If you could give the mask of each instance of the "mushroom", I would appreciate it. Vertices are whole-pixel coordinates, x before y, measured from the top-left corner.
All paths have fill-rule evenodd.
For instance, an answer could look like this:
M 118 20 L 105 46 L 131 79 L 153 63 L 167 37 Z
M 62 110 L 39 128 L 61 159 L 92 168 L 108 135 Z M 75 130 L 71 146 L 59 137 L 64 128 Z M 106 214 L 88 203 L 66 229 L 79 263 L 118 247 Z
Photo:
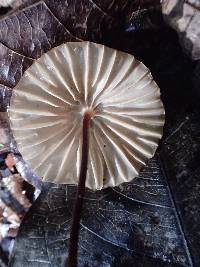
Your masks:
M 140 169 L 154 154 L 161 136 L 164 123 L 164 110 L 160 95 L 160 91 L 147 67 L 136 59 L 132 55 L 115 50 L 102 45 L 89 42 L 70 42 L 52 49 L 36 61 L 25 73 L 13 91 L 9 112 L 12 130 L 19 150 L 25 160 L 42 180 L 55 183 L 72 184 L 78 184 L 77 195 L 74 211 L 69 250 L 69 266 L 76 266 L 76 259 L 78 236 L 78 230 L 85 187 L 94 190 L 115 186 L 130 181 L 138 175 Z

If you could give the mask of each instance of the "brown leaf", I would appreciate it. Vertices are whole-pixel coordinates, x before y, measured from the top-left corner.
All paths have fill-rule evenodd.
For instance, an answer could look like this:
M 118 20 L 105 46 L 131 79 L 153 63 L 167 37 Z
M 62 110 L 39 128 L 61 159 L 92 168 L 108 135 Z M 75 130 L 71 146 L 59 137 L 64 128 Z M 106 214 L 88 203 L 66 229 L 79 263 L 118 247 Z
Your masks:
M 33 60 L 17 53 L 8 48 L 0 42 L 0 83 L 11 88 L 15 86 L 21 77 L 24 71 L 32 64 Z M 13 43 L 16 43 L 17 39 L 13 39 Z M 0 31 L 0 36 L 3 35 L 3 31 Z M 12 37 L 11 35 L 10 38 Z
M 11 49 L 21 54 L 31 58 L 39 58 L 42 54 L 50 49 L 55 46 L 67 41 L 77 41 L 77 39 L 70 34 L 66 28 L 62 25 L 45 4 L 41 2 L 35 5 L 30 8 L 22 10 L 17 13 L 5 18 L 0 21 L 0 41 L 5 45 Z

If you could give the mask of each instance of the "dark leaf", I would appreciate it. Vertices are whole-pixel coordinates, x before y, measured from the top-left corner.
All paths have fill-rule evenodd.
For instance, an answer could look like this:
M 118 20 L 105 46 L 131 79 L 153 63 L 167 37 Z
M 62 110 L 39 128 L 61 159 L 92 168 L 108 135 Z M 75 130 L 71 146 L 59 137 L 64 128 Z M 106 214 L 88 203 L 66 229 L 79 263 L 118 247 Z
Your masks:
M 134 1 L 126 0 L 116 0 L 112 1 L 102 0 L 96 0 L 94 1 L 100 8 L 101 6 L 101 9 L 115 17 L 124 18 L 122 17 L 130 18 L 134 13 L 138 13 L 138 11 L 146 9 L 146 10 L 157 6 L 161 3 L 160 2 L 159 0 L 141 0 L 143 1 L 138 0 Z
M 66 41 L 76 41 L 76 38 L 71 35 L 68 31 L 57 19 L 43 2 L 36 4 L 30 8 L 22 10 L 18 13 L 12 15 L 0 21 L 0 41 L 5 45 L 11 49 L 28 57 L 35 58 L 40 57 L 43 53 L 47 51 L 53 47 L 58 45 Z
M 38 0 L 30 0 L 26 1 L 21 1 L 24 3 L 17 8 L 21 9 L 31 4 L 35 3 L 36 4 L 27 10 L 31 10 L 31 14 L 23 9 L 24 11 L 22 15 L 18 14 L 17 19 L 19 16 L 19 22 L 26 22 L 31 32 L 31 28 L 33 28 L 33 39 L 34 37 L 34 33 L 38 35 L 37 31 L 38 27 L 36 23 L 39 23 L 39 27 L 45 33 L 50 41 L 58 39 L 56 44 L 52 43 L 49 45 L 54 46 L 60 45 L 59 38 L 63 38 L 63 34 L 68 35 L 65 40 L 63 39 L 62 41 L 74 41 L 73 36 L 79 39 L 87 40 L 106 44 L 110 44 L 110 39 L 118 30 L 119 22 L 109 15 L 103 11 L 96 5 L 94 1 L 82 0 L 81 1 L 75 0 L 56 0 L 47 0 L 41 1 L 37 4 Z M 42 46 L 47 46 L 45 37 L 41 34 L 38 36 Z M 28 22 L 23 18 L 24 16 L 28 17 Z M 29 32 L 27 31 L 27 36 L 30 40 Z M 46 8 L 46 15 L 44 15 L 44 8 Z M 37 22 L 37 12 L 38 14 L 39 21 Z M 51 47 L 50 47 L 45 50 L 41 51 L 42 53 Z M 12 19 L 16 19 L 14 14 Z M 69 31 L 72 34 L 69 37 Z M 31 54 L 32 50 L 27 52 Z M 38 6 L 37 10 L 34 9 Z M 39 17 L 43 14 L 42 18 Z M 55 36 L 51 35 L 55 33 Z M 43 8 L 40 7 L 42 4 Z M 34 32 L 34 27 L 36 29 Z M 53 12 L 50 14 L 49 12 Z M 28 54 L 22 53 L 26 55 Z M 35 22 L 34 17 L 36 20 Z
M 200 218 L 199 206 L 200 200 L 200 164 L 199 166 L 200 158 L 200 109 L 196 107 L 195 111 L 188 114 L 184 113 L 178 118 L 178 122 L 176 126 L 172 127 L 172 131 L 166 139 L 161 149 L 162 162 L 168 175 L 168 179 L 170 183 L 173 196 L 177 206 L 177 209 L 180 210 L 180 216 L 186 236 L 194 258 L 195 266 L 200 266 L 200 260 L 199 256 L 200 246 L 200 230 L 199 226 Z
M 0 75 L 0 83 L 6 86 L 10 87 L 14 87 L 17 83 L 21 77 L 24 71 L 32 64 L 33 60 L 17 53 L 8 48 L 0 42 L 0 64 L 1 68 Z M 1 31 L 0 36 L 4 34 L 7 35 Z M 16 39 L 13 39 L 13 42 L 16 42 Z M 0 27 L 1 29 L 1 25 L 0 24 Z M 1 24 L 1 20 L 0 23 Z
M 161 173 L 156 158 L 149 162 L 149 166 L 144 169 L 139 178 L 128 184 L 123 185 L 117 188 L 104 190 L 97 192 L 87 191 L 85 199 L 81 228 L 79 246 L 79 266 L 119 266 L 126 260 L 129 265 L 135 260 L 134 266 L 148 266 L 149 260 L 161 266 L 170 266 L 169 263 L 179 266 L 190 266 L 190 259 L 184 239 L 176 216 L 176 212 L 169 196 L 168 188 Z M 18 240 L 16 240 L 15 247 L 11 259 L 10 266 L 61 266 L 61 263 L 66 254 L 70 228 L 72 207 L 75 195 L 76 186 L 54 186 L 46 183 L 39 198 L 31 209 L 27 214 L 20 231 Z M 165 198 L 164 203 L 160 204 L 159 198 Z M 138 199 L 138 195 L 146 195 L 146 199 L 141 197 Z M 150 179 L 150 183 L 146 182 Z
M 95 1 L 81 0 L 69 0 L 65 1 L 61 0 L 45 0 L 46 4 L 55 15 L 63 24 L 69 31 L 79 38 L 96 42 L 100 42 L 104 43 L 109 41 L 109 34 L 111 34 L 113 29 L 118 23 L 110 16 L 101 10 L 95 3 Z

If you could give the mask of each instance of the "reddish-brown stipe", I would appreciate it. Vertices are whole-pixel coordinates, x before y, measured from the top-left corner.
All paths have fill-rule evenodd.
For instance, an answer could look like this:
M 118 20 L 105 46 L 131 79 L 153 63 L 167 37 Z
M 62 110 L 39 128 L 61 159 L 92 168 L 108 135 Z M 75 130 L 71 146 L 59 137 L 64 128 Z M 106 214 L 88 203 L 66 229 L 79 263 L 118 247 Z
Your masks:
M 81 166 L 79 180 L 76 196 L 76 199 L 75 204 L 73 210 L 73 214 L 71 231 L 70 235 L 69 248 L 68 257 L 65 263 L 65 267 L 77 267 L 77 259 L 78 241 L 80 225 L 80 221 L 81 217 L 83 202 L 85 190 L 85 184 L 87 173 L 88 158 L 89 144 L 88 139 L 89 126 L 91 115 L 89 112 L 85 112 L 85 113 L 83 117 L 83 127 L 82 134 L 83 138 L 82 149 L 82 153 Z

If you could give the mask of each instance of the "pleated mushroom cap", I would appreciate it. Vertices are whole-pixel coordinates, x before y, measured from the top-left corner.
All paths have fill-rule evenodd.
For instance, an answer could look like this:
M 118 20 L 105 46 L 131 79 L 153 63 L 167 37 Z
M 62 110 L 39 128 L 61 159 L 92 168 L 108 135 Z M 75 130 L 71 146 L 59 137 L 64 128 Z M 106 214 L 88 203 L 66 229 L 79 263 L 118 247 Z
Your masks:
M 49 181 L 54 183 L 77 184 L 80 170 L 82 141 L 82 119 L 85 111 L 90 112 L 92 117 L 90 122 L 89 139 L 89 159 L 86 186 L 91 189 L 95 190 L 111 186 L 115 186 L 121 183 L 130 181 L 137 176 L 141 168 L 154 154 L 161 136 L 164 122 L 164 109 L 160 97 L 160 90 L 154 81 L 148 69 L 131 55 L 97 44 L 89 42 L 74 42 L 61 45 L 49 51 L 39 59 L 27 70 L 14 90 L 12 97 L 9 111 L 11 126 L 18 148 L 24 159 L 35 172 L 44 181 Z

